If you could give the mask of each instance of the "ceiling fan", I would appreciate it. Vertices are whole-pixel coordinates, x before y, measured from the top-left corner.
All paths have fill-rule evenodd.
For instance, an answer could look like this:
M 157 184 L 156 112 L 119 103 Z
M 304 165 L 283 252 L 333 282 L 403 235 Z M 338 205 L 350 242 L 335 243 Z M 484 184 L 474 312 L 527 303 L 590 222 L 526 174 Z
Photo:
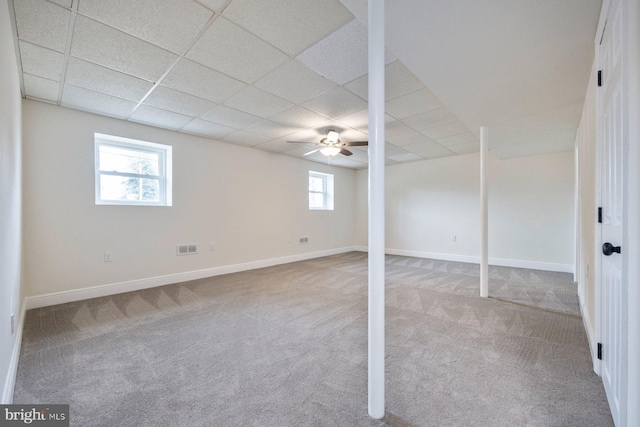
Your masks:
M 321 139 L 318 143 L 314 143 L 319 147 L 303 155 L 306 156 L 314 153 L 318 151 L 329 158 L 340 154 L 347 156 L 352 156 L 352 152 L 344 148 L 346 146 L 367 146 L 369 141 L 362 141 L 342 142 L 339 138 L 339 133 L 333 129 L 326 130 L 327 136 Z M 314 142 L 294 141 L 286 141 L 290 143 L 305 143 L 310 144 Z

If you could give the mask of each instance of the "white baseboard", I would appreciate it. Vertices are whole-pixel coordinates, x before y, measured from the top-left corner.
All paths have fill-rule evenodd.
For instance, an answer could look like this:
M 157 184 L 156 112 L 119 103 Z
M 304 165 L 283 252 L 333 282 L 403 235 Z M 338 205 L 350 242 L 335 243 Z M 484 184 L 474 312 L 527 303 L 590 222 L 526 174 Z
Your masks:
M 356 249 L 352 246 L 340 248 L 293 255 L 224 266 L 186 272 L 109 284 L 101 285 L 85 288 L 33 296 L 25 298 L 26 310 L 89 299 L 166 285 L 221 275 L 250 270 L 337 254 L 349 252 Z
M 495 258 L 489 257 L 489 265 L 539 270 L 559 272 L 573 273 L 575 267 L 571 264 L 563 264 L 532 261 Z M 385 253 L 392 255 L 409 256 L 411 257 L 426 258 L 447 261 L 453 261 L 480 264 L 480 256 L 461 255 L 429 252 L 386 248 Z M 367 252 L 369 247 L 363 246 L 356 246 L 355 250 Z
M 589 345 L 591 355 L 593 363 L 593 369 L 596 374 L 600 375 L 600 361 L 597 357 L 597 339 L 592 324 L 588 310 L 586 310 L 582 300 L 580 300 L 580 310 Z
M 14 334 L 13 347 L 5 383 L 4 386 L 1 404 L 11 404 L 13 401 L 13 397 L 19 359 L 21 347 L 23 329 L 26 311 L 26 302 L 22 302 L 17 326 Z

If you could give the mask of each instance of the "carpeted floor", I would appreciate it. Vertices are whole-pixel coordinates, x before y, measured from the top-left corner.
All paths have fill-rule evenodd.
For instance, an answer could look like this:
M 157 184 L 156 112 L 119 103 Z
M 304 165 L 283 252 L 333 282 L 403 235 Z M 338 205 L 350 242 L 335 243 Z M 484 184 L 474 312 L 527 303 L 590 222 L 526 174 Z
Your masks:
M 576 290 L 568 275 L 503 268 L 491 268 L 490 294 L 502 300 L 478 298 L 478 266 L 395 256 L 387 256 L 386 398 L 387 416 L 380 422 L 367 416 L 367 262 L 365 253 L 350 253 L 30 311 L 26 319 L 14 403 L 70 403 L 72 426 L 573 426 L 613 426 L 601 380 L 592 371 L 587 341 L 577 309 Z

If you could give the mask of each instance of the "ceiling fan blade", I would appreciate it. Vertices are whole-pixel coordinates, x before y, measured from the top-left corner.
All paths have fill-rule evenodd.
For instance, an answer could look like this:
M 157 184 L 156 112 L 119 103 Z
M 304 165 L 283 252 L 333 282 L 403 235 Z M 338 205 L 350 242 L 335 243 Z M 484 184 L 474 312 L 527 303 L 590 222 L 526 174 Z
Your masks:
M 353 153 L 350 151 L 344 148 L 342 148 L 340 152 L 340 154 L 342 154 L 346 156 L 351 156 Z
M 342 144 L 345 146 L 366 146 L 368 145 L 368 141 L 353 141 L 351 142 L 346 142 Z
M 314 142 L 302 141 L 287 141 L 286 142 L 290 143 L 294 143 L 311 144 L 315 144 Z
M 303 156 L 306 156 L 314 153 L 320 150 L 320 148 L 316 148 L 318 149 L 315 149 L 311 151 L 304 154 Z

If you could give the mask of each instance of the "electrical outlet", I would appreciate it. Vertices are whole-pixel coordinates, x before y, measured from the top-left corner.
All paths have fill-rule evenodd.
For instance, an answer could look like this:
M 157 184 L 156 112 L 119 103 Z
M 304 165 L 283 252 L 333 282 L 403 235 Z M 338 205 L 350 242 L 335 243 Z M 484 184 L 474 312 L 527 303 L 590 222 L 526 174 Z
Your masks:
M 307 237 L 300 237 L 299 239 L 299 243 L 300 245 L 304 244 L 308 244 L 309 240 L 309 238 Z
M 210 243 L 210 251 L 213 252 L 215 251 L 215 243 Z
M 104 262 L 112 262 L 112 252 L 109 251 L 104 253 Z
M 457 236 L 456 235 L 452 235 L 451 237 L 451 241 L 454 242 L 458 241 L 457 240 Z

